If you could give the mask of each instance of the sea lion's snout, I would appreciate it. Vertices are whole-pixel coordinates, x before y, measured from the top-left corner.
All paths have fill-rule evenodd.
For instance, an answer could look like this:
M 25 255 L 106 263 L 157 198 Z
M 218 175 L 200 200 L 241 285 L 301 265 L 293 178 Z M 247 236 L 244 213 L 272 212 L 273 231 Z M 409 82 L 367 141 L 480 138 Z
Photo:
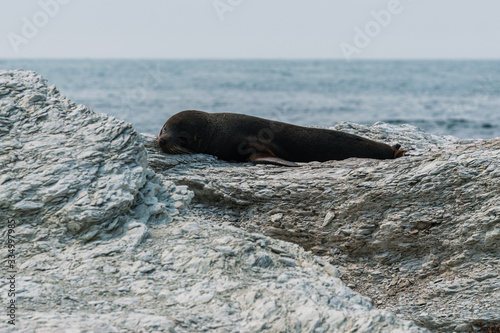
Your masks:
M 160 135 L 159 137 L 158 135 L 157 142 L 158 146 L 163 150 L 161 151 L 167 152 L 166 149 L 168 141 L 164 137 Z
M 167 135 L 161 134 L 160 134 L 157 139 L 157 143 L 163 152 L 168 153 L 174 153 L 175 149 L 172 148 L 173 144 L 172 144 L 170 139 Z
M 158 137 L 157 142 L 162 151 L 166 153 L 173 154 L 191 154 L 193 153 L 190 149 L 186 147 L 187 143 L 186 138 L 167 134 L 163 133 Z

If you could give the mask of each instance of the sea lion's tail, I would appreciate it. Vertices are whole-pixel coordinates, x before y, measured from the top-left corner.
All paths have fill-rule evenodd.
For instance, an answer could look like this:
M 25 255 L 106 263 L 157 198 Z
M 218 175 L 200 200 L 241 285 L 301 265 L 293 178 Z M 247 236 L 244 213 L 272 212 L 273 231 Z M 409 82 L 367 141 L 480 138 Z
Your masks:
M 397 158 L 404 156 L 405 152 L 407 152 L 407 150 L 404 150 L 400 149 L 401 145 L 399 144 L 397 144 L 392 146 L 393 150 L 394 148 L 394 159 Z

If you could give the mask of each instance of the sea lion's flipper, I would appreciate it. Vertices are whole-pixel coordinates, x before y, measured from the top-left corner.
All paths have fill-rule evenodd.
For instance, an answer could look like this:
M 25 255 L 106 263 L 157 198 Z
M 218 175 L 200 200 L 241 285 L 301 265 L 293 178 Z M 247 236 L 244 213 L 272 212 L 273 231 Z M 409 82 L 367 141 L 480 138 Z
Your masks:
M 299 167 L 301 166 L 293 162 L 282 159 L 278 157 L 269 156 L 267 157 L 260 157 L 253 160 L 252 162 L 256 164 L 271 164 L 281 166 L 295 167 Z
M 299 167 L 299 165 L 293 162 L 289 161 L 283 159 L 273 155 L 273 154 L 265 152 L 259 152 L 254 154 L 250 157 L 250 161 L 255 164 L 271 164 L 281 166 L 295 167 Z
M 408 150 L 404 150 L 400 149 L 401 145 L 397 144 L 395 145 L 392 146 L 392 147 L 394 150 L 394 159 L 397 158 L 404 156 L 404 155 L 407 151 Z

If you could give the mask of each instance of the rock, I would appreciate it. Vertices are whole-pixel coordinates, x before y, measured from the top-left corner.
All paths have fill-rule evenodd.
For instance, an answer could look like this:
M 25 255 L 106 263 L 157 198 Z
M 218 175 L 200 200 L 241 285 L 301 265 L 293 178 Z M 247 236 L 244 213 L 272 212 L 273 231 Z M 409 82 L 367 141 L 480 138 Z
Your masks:
M 296 264 L 295 260 L 294 260 L 290 258 L 279 258 L 279 260 L 278 261 L 283 264 L 287 266 L 294 267 L 296 266 Z
M 172 203 L 171 198 L 175 191 L 175 184 L 169 188 L 152 172 L 148 170 L 147 155 L 140 137 L 129 124 L 108 116 L 96 114 L 82 105 L 77 105 L 58 93 L 54 86 L 49 87 L 41 77 L 32 72 L 2 72 L 3 82 L 18 81 L 18 85 L 24 84 L 25 89 L 2 96 L 0 103 L 0 122 L 9 129 L 1 134 L 3 150 L 0 159 L 3 180 L 0 186 L 0 209 L 24 228 L 37 227 L 29 238 L 36 239 L 41 232 L 50 246 L 65 236 L 85 243 L 91 240 L 107 240 L 132 228 L 129 224 L 143 225 L 151 219 L 167 215 L 163 209 L 159 211 L 143 204 L 153 197 L 161 199 L 163 207 Z M 31 251 L 32 244 L 17 243 L 18 252 Z M 184 201 L 189 202 L 189 196 L 183 195 Z M 124 246 L 135 246 L 133 242 Z M 48 105 L 47 100 L 53 101 Z
M 299 246 L 236 228 L 227 222 L 241 220 L 245 227 L 251 213 L 247 208 L 266 204 L 276 192 L 275 186 L 259 180 L 275 172 L 282 179 L 281 188 L 290 191 L 290 198 L 305 195 L 314 184 L 305 184 L 295 193 L 288 169 L 258 168 L 219 162 L 214 158 L 199 155 L 188 157 L 174 156 L 170 159 L 147 152 L 142 139 L 130 125 L 109 116 L 96 114 L 87 107 L 73 103 L 33 72 L 17 71 L 0 71 L 0 214 L 16 222 L 14 230 L 20 234 L 16 244 L 18 303 L 16 326 L 0 321 L 0 332 L 93 331 L 97 332 L 152 331 L 177 332 L 195 331 L 246 332 L 269 331 L 325 331 L 422 332 L 426 330 L 385 310 L 373 307 L 369 299 L 349 289 L 336 276 L 336 271 Z M 286 231 L 297 214 L 281 208 L 283 212 L 266 212 L 270 214 L 283 214 L 273 228 Z M 204 178 L 216 176 L 215 167 L 224 166 L 233 178 L 203 183 Z M 293 237 L 305 237 L 308 233 L 301 229 L 290 228 Z M 199 194 L 196 210 L 190 206 L 193 191 Z M 240 186 L 239 178 L 247 178 L 250 172 L 256 175 L 247 180 L 248 186 Z M 6 235 L 8 227 L 5 218 L 1 225 L 2 235 Z M 244 194 L 253 187 L 255 195 L 246 199 Z M 4 305 L 10 301 L 3 292 L 0 299 Z M 309 218 L 302 214 L 298 220 L 308 224 Z M 152 171 L 152 165 L 165 175 Z M 266 213 L 264 223 L 272 221 Z M 213 173 L 196 175 L 203 170 Z M 265 217 L 258 208 L 255 214 Z M 299 203 L 295 209 L 306 207 Z M 226 192 L 237 187 L 237 192 Z
M 500 309 L 500 272 L 500 138 L 485 140 L 462 140 L 449 136 L 436 136 L 409 125 L 393 125 L 378 123 L 371 126 L 339 122 L 333 129 L 349 132 L 387 143 L 400 143 L 408 152 L 406 157 L 392 160 L 351 159 L 321 163 L 302 163 L 300 168 L 288 168 L 265 165 L 232 164 L 202 155 L 166 155 L 156 148 L 152 135 L 143 135 L 151 167 L 176 184 L 187 185 L 195 194 L 195 202 L 211 208 L 210 215 L 202 208 L 193 208 L 197 215 L 220 216 L 227 210 L 236 211 L 239 218 L 236 222 L 220 218 L 220 222 L 229 222 L 248 231 L 299 244 L 305 249 L 322 256 L 341 271 L 340 277 L 364 295 L 372 298 L 375 303 L 423 326 L 436 331 L 451 331 L 477 321 L 483 327 L 495 327 Z M 274 267 L 281 267 L 282 261 L 273 260 Z M 262 262 L 266 268 L 265 260 L 258 261 L 254 254 L 253 263 Z
M 324 228 L 329 225 L 332 220 L 334 219 L 335 215 L 335 214 L 331 212 L 327 212 L 322 224 L 321 227 Z

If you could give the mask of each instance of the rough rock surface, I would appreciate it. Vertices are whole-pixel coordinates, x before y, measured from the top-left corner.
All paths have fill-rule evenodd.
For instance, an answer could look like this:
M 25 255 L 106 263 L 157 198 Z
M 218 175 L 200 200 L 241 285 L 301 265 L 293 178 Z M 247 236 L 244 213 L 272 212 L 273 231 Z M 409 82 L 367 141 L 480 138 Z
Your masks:
M 482 140 L 460 140 L 456 138 L 431 135 L 409 125 L 395 126 L 379 123 L 372 126 L 341 123 L 334 128 L 392 144 L 397 142 L 409 149 L 408 156 L 394 160 L 353 159 L 305 164 L 300 168 L 230 164 L 200 155 L 166 155 L 158 151 L 153 136 L 144 135 L 151 167 L 177 184 L 184 184 L 195 192 L 195 209 L 203 210 L 211 206 L 217 218 L 249 231 L 296 243 L 339 268 L 341 279 L 354 290 L 373 299 L 376 306 L 387 309 L 434 331 L 477 331 L 500 328 L 500 139 Z
M 15 220 L 16 247 L 15 280 L 17 314 L 15 326 L 8 324 L 6 318 L 0 321 L 0 332 L 43 332 L 68 331 L 103 332 L 145 331 L 172 332 L 212 331 L 219 332 L 325 332 L 329 331 L 414 332 L 426 330 L 385 310 L 374 307 L 369 299 L 345 286 L 338 277 L 338 270 L 324 260 L 307 252 L 298 245 L 242 230 L 228 224 L 243 216 L 240 225 L 245 226 L 254 210 L 254 224 L 265 226 L 267 216 L 278 222 L 277 213 L 269 215 L 259 207 L 274 189 L 270 185 L 252 202 L 238 194 L 247 192 L 261 174 L 263 180 L 275 175 L 282 178 L 290 169 L 263 168 L 229 165 L 204 156 L 190 156 L 187 160 L 201 162 L 192 167 L 176 157 L 151 156 L 150 164 L 161 168 L 166 177 L 149 170 L 146 150 L 139 135 L 127 124 L 108 116 L 96 114 L 84 106 L 75 105 L 33 72 L 0 71 L 0 202 L 2 246 L 7 249 L 7 220 Z M 217 176 L 216 169 L 225 177 L 255 173 L 251 182 L 241 185 L 238 193 L 227 192 L 238 178 L 227 178 L 222 192 L 216 184 L 224 184 L 224 178 L 203 186 L 198 180 Z M 200 198 L 197 206 L 189 206 L 194 193 L 180 183 L 189 178 Z M 6 284 L 2 286 L 1 303 L 5 306 L 9 301 Z M 166 166 L 177 168 L 179 174 L 170 174 Z M 226 209 L 232 204 L 240 210 Z
M 48 251 L 47 240 L 64 242 L 74 240 L 86 242 L 95 239 L 106 240 L 135 228 L 146 230 L 145 223 L 152 219 L 167 219 L 177 213 L 172 195 L 177 189 L 172 182 L 163 183 L 154 173 L 148 170 L 147 156 L 141 138 L 129 124 L 111 117 L 95 113 L 87 107 L 75 104 L 65 97 L 60 95 L 54 86 L 48 87 L 41 77 L 32 72 L 4 72 L 0 77 L 0 137 L 0 164 L 2 171 L 0 178 L 0 207 L 6 216 L 19 222 L 17 230 L 19 249 L 27 255 L 35 251 Z M 188 195 L 186 188 L 180 190 L 181 194 Z M 137 238 L 138 244 L 142 236 Z

